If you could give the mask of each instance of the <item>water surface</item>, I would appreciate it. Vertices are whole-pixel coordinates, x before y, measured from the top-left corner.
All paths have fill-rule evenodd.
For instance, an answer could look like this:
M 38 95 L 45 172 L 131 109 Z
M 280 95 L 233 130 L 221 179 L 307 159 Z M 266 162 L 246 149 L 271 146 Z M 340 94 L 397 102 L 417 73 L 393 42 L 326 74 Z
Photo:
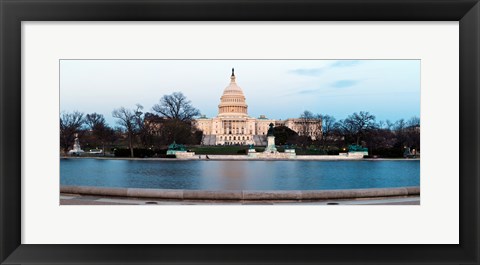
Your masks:
M 165 161 L 86 159 L 60 159 L 60 185 L 138 188 L 176 189 L 209 190 L 317 190 L 340 189 L 375 188 L 413 186 L 420 186 L 420 161 L 416 160 L 348 161 L 205 161 L 181 161 L 175 160 Z

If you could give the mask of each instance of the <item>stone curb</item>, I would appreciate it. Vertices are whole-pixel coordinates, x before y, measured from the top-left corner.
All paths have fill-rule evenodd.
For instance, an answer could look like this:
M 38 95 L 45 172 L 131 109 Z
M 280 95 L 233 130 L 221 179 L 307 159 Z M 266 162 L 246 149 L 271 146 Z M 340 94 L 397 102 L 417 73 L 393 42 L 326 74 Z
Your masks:
M 177 199 L 182 200 L 184 195 L 183 194 L 183 190 L 167 189 L 151 189 L 131 188 L 127 188 L 129 189 L 125 189 L 127 194 L 127 197 L 136 197 L 149 198 L 170 199 Z
M 302 198 L 302 191 L 297 190 L 285 191 L 266 191 L 248 190 L 244 190 L 243 193 L 243 200 L 301 200 Z
M 183 190 L 183 199 L 192 200 L 242 200 L 242 191 L 213 191 L 193 190 Z
M 92 195 L 109 196 L 113 196 L 128 197 L 128 189 L 122 188 L 103 188 L 88 186 L 61 186 L 60 188 L 60 192 L 65 193 L 81 194 L 86 195 Z
M 193 190 L 159 189 L 125 188 L 112 188 L 81 186 L 60 186 L 60 193 L 88 195 L 105 196 L 164 199 L 183 200 L 317 200 L 340 199 L 403 196 L 420 195 L 420 187 L 383 188 L 361 189 L 333 190 L 302 190 L 280 191 L 271 190 L 269 191 L 245 190 L 233 191 L 215 191 Z

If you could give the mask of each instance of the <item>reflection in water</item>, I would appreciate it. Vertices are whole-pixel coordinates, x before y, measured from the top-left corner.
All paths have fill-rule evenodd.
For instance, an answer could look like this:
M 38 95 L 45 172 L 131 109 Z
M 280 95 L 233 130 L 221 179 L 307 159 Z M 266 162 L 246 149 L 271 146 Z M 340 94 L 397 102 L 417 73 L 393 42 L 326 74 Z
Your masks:
M 391 161 L 210 161 L 181 161 L 175 160 L 167 161 L 78 159 L 61 159 L 60 166 L 60 185 L 71 185 L 113 187 L 176 189 L 222 190 L 304 190 L 341 189 L 387 187 L 420 186 L 420 161 L 405 160 Z

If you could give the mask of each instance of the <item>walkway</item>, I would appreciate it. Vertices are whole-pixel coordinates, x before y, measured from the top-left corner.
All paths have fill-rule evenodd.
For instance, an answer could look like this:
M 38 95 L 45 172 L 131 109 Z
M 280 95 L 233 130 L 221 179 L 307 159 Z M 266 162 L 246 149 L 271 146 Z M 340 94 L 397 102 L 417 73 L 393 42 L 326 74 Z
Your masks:
M 316 201 L 229 201 L 225 200 L 221 201 L 217 200 L 211 201 L 167 200 L 144 199 L 116 197 L 88 196 L 86 194 L 85 196 L 73 194 L 60 194 L 60 205 L 420 205 L 420 196 L 377 198 L 371 199 L 365 198 L 353 200 L 338 200 Z

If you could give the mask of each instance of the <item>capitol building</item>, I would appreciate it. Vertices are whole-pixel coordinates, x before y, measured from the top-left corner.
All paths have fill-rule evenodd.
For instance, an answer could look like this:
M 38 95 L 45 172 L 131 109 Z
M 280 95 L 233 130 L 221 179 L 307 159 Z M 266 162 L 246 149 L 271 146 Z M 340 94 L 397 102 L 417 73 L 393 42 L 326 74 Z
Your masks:
M 272 123 L 276 126 L 285 126 L 296 132 L 300 135 L 307 134 L 314 139 L 318 133 L 312 129 L 313 123 L 308 126 L 310 130 L 305 130 L 305 122 L 300 119 L 295 119 L 279 120 L 269 119 L 262 115 L 258 118 L 253 118 L 248 115 L 248 107 L 245 96 L 242 89 L 238 86 L 233 67 L 230 79 L 230 83 L 224 90 L 218 106 L 218 115 L 213 118 L 208 118 L 203 116 L 195 120 L 196 127 L 203 132 L 202 145 L 266 145 L 266 136 L 269 128 L 269 124 Z

